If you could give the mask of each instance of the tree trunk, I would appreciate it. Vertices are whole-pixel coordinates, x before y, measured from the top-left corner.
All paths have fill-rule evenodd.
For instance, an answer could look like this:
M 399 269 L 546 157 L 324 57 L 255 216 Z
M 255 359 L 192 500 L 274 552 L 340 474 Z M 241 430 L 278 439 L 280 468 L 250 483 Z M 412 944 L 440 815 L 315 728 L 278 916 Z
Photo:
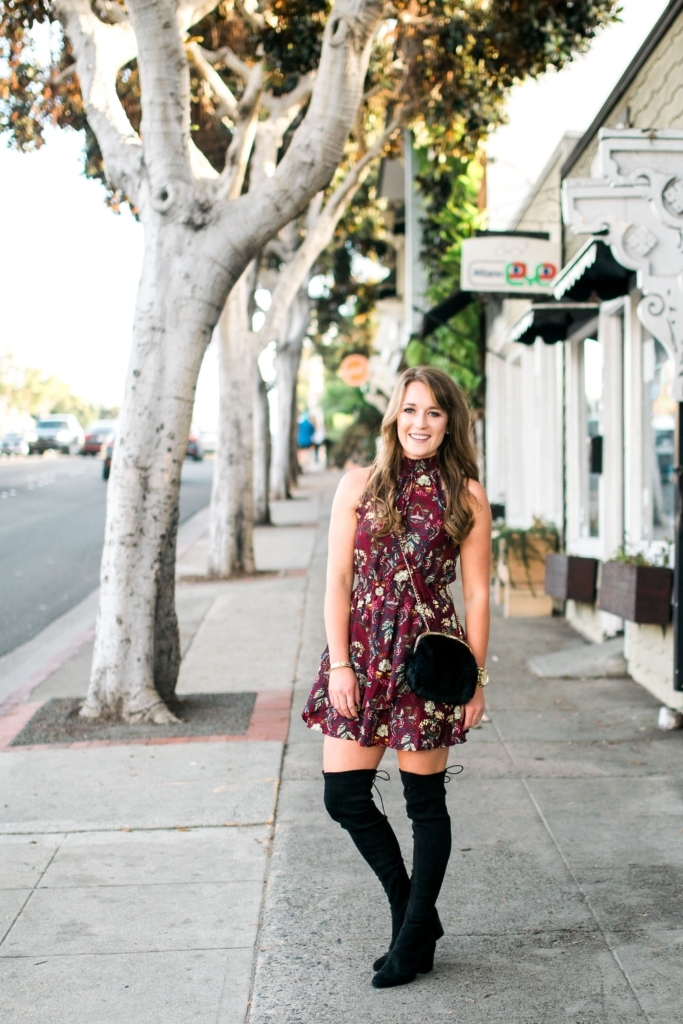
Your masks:
M 210 539 L 207 571 L 211 576 L 228 578 L 254 572 L 253 530 L 254 514 L 253 494 L 254 424 L 254 378 L 258 369 L 252 335 L 248 322 L 248 292 L 252 270 L 251 266 L 242 276 L 231 292 L 220 319 L 217 331 L 219 358 L 219 384 L 220 400 L 218 442 L 215 461 L 210 514 Z
M 296 355 L 296 362 L 292 367 L 290 376 L 292 384 L 290 424 L 288 454 L 288 493 L 297 485 L 301 470 L 298 457 L 298 397 L 297 393 L 298 375 L 301 362 L 301 347 Z
M 360 102 L 373 39 L 384 9 L 378 0 L 338 0 L 324 30 L 320 61 L 308 109 L 279 165 L 253 193 L 238 195 L 235 175 L 206 175 L 207 161 L 197 168 L 191 136 L 189 76 L 183 34 L 196 19 L 193 4 L 179 6 L 170 0 L 128 0 L 126 7 L 134 31 L 141 85 L 141 131 L 139 136 L 127 118 L 116 92 L 116 74 L 134 55 L 126 41 L 130 27 L 102 23 L 85 0 L 56 0 L 75 55 L 86 113 L 98 136 L 110 186 L 123 192 L 136 205 L 145 228 L 145 256 L 137 301 L 130 363 L 109 487 L 97 629 L 90 686 L 83 716 L 116 715 L 128 720 L 161 722 L 174 719 L 165 702 L 173 700 L 179 664 L 179 644 L 173 597 L 179 486 L 201 360 L 231 290 L 254 256 L 329 183 L 339 163 Z M 232 562 L 253 569 L 251 533 L 254 353 L 249 358 L 231 362 L 245 374 L 230 381 L 234 417 L 238 417 L 243 439 L 236 459 L 242 463 L 248 515 L 233 527 L 238 541 Z
M 299 472 L 292 472 L 292 447 L 296 461 L 296 386 L 303 342 L 310 322 L 310 302 L 306 287 L 300 290 L 290 312 L 285 341 L 279 345 L 276 363 L 278 398 L 277 431 L 274 440 L 272 470 L 272 496 L 277 499 L 291 498 L 291 489 Z
M 161 228 L 158 224 L 148 225 L 143 272 L 136 307 L 132 351 L 108 491 L 107 516 L 101 573 L 100 603 L 90 689 L 82 713 L 86 718 L 107 714 L 130 720 L 163 722 L 174 718 L 165 705 L 173 700 L 180 661 L 180 646 L 174 604 L 176 543 L 180 479 L 190 427 L 198 372 L 213 327 L 207 314 L 227 285 L 224 271 L 218 279 L 214 264 L 201 250 L 193 230 L 176 224 Z
M 254 383 L 255 391 L 254 418 L 254 524 L 259 525 L 270 525 L 271 521 L 269 501 L 271 450 L 270 412 L 267 388 L 257 364 Z

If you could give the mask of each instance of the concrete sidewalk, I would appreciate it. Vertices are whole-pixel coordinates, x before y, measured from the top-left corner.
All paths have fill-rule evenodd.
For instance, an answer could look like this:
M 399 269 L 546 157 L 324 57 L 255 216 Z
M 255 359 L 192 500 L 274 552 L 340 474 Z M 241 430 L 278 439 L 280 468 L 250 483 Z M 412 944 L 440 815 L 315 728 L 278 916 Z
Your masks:
M 679 1024 L 683 975 L 683 734 L 656 729 L 657 703 L 629 679 L 538 679 L 526 661 L 577 644 L 564 620 L 494 620 L 491 649 L 490 723 L 475 731 L 450 760 L 466 767 L 449 789 L 455 846 L 440 904 L 447 935 L 438 945 L 435 972 L 404 988 L 379 993 L 370 986 L 372 959 L 387 946 L 388 913 L 377 882 L 322 807 L 321 737 L 306 730 L 299 717 L 324 645 L 322 614 L 326 552 L 326 519 L 336 474 L 305 477 L 305 498 L 277 509 L 280 525 L 258 535 L 260 563 L 278 575 L 231 583 L 180 583 L 178 590 L 184 652 L 180 692 L 257 692 L 266 717 L 253 725 L 241 743 L 176 742 L 41 750 L 6 749 L 0 756 L 1 1016 L 14 1024 L 183 1024 L 197 1021 L 221 1024 L 431 1024 L 436 1020 L 514 1024 Z M 85 693 L 88 653 L 86 643 L 35 689 L 31 701 Z M 392 781 L 382 786 L 386 807 L 409 857 L 410 841 L 393 754 L 386 755 Z M 201 530 L 178 562 L 179 578 L 192 581 L 204 563 Z M 288 739 L 282 706 L 294 692 Z
M 293 502 L 274 504 L 274 519 L 281 525 L 257 531 L 257 563 L 268 575 L 235 582 L 191 582 L 206 566 L 206 515 L 200 513 L 180 537 L 178 605 L 184 655 L 178 693 L 251 692 L 258 694 L 250 726 L 241 742 L 155 740 L 144 744 L 109 742 L 42 748 L 5 748 L 0 757 L 0 1018 L 18 1024 L 122 1024 L 183 1024 L 200 1020 L 238 1024 L 246 1018 L 293 682 L 297 673 L 310 561 L 321 504 L 338 477 L 334 473 L 308 478 L 306 493 Z M 34 707 L 53 697 L 82 697 L 87 689 L 95 596 L 4 661 L 0 689 L 10 713 L 0 720 L 0 736 L 8 743 Z
M 490 654 L 491 684 L 488 693 L 491 722 L 474 731 L 449 760 L 466 768 L 450 785 L 449 802 L 453 823 L 453 853 L 439 907 L 447 935 L 438 945 L 435 972 L 409 986 L 379 992 L 370 987 L 372 960 L 386 948 L 389 935 L 388 912 L 379 886 L 347 837 L 327 817 L 322 806 L 321 737 L 304 729 L 300 716 L 324 641 L 320 609 L 324 586 L 325 549 L 322 537 L 313 556 L 289 738 L 284 758 L 272 858 L 249 1017 L 250 1024 L 433 1024 L 434 1020 L 510 1024 L 680 1024 L 683 995 L 683 733 L 657 730 L 658 703 L 630 679 L 538 679 L 528 668 L 528 658 L 575 646 L 578 638 L 563 619 L 493 620 Z M 386 808 L 409 860 L 411 842 L 394 754 L 383 759 L 392 781 L 381 785 Z

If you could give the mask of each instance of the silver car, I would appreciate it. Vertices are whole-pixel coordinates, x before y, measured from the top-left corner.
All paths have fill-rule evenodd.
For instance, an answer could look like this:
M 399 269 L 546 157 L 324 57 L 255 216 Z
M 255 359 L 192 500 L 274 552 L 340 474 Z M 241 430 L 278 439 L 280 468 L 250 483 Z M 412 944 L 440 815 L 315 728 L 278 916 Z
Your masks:
M 6 433 L 0 441 L 0 453 L 7 455 L 28 455 L 30 451 L 30 446 L 37 441 L 37 434 L 35 430 L 28 430 L 24 429 Z
M 41 453 L 49 449 L 57 450 L 67 454 L 78 454 L 82 449 L 85 438 L 83 430 L 75 416 L 68 414 L 53 414 L 38 421 L 36 427 L 36 440 L 29 444 L 30 453 L 36 452 Z

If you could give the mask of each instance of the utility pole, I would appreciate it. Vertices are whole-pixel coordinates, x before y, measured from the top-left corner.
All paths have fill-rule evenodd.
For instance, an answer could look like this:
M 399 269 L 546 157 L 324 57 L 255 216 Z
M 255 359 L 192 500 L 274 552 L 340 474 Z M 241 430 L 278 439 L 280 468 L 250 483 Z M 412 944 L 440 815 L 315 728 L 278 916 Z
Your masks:
M 674 667 L 673 687 L 675 691 L 683 691 L 683 402 L 678 403 L 675 437 L 676 463 L 674 468 L 675 480 L 675 517 L 674 521 L 675 555 L 673 603 Z

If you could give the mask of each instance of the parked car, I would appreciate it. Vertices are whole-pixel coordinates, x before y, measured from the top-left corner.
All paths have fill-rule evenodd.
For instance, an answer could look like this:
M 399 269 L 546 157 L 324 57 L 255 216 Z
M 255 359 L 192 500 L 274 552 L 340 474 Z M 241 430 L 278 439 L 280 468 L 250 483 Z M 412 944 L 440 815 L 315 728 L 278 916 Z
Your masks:
M 35 430 L 28 430 L 24 429 L 6 433 L 0 442 L 0 453 L 7 455 L 25 455 L 29 454 L 31 444 L 37 440 L 37 435 Z
M 201 461 L 204 457 L 205 451 L 198 432 L 191 432 L 189 436 L 186 452 L 186 456 L 191 458 L 195 461 Z
M 116 431 L 114 430 L 109 432 L 107 437 L 102 444 L 100 454 L 103 459 L 102 478 L 106 481 L 109 479 L 113 454 L 113 451 L 116 438 Z
M 86 427 L 85 434 L 85 438 L 81 453 L 95 455 L 99 453 L 103 444 L 108 438 L 112 431 L 116 429 L 117 422 L 113 420 L 99 420 L 91 423 Z
M 85 438 L 84 432 L 75 416 L 68 414 L 55 414 L 38 420 L 36 427 L 36 440 L 29 443 L 29 451 L 41 453 L 49 449 L 58 450 L 66 454 L 78 454 L 83 446 Z
M 109 479 L 116 436 L 115 432 L 112 432 L 102 446 L 103 465 L 102 476 L 105 481 Z M 201 461 L 204 456 L 204 451 L 197 434 L 190 434 L 186 452 L 186 456 L 192 458 L 196 461 Z
M 217 432 L 213 431 L 200 431 L 200 437 L 201 443 L 204 450 L 204 454 L 215 454 L 217 447 Z

